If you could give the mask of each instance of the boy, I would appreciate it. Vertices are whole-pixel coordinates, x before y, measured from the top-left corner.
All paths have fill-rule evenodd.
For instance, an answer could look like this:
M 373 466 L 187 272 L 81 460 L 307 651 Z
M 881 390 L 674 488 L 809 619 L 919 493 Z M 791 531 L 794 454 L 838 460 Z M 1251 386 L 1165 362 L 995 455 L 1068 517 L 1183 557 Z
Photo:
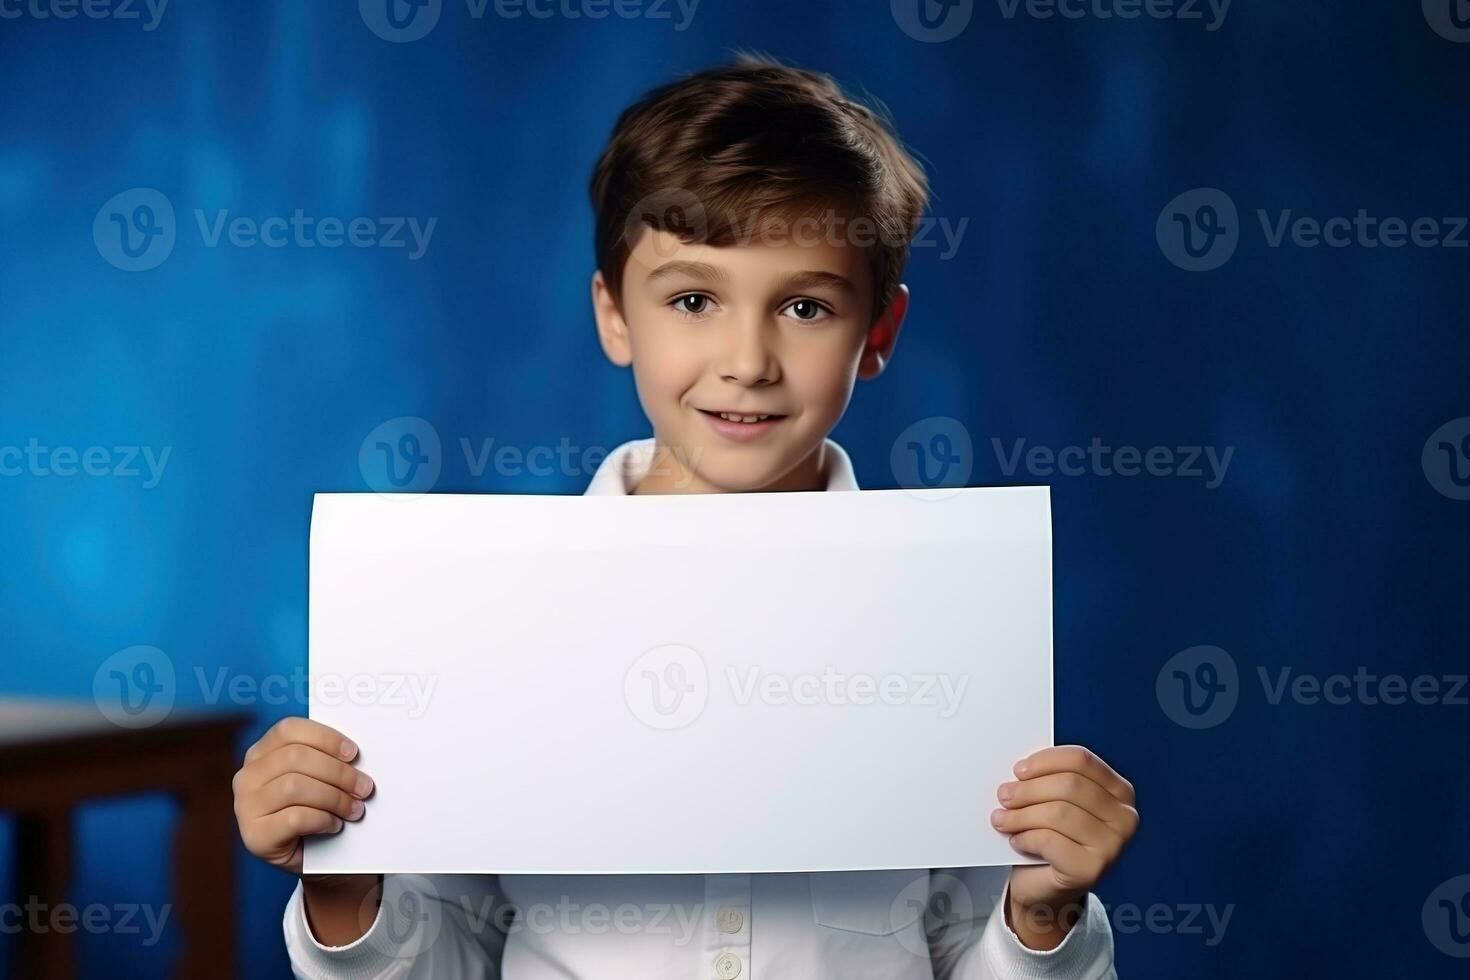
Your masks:
M 825 76 L 748 58 L 657 89 L 623 113 L 591 181 L 598 228 L 592 298 L 600 343 L 614 364 L 629 366 L 655 437 L 618 447 L 592 477 L 589 494 L 857 489 L 847 455 L 827 437 L 844 411 L 856 380 L 877 377 L 891 357 L 910 297 L 900 280 L 912 235 L 928 200 L 925 176 L 877 114 L 852 102 Z M 975 814 L 976 834 L 1005 832 L 1018 852 L 1048 863 L 1021 867 L 768 875 L 600 876 L 317 876 L 303 879 L 285 911 L 285 932 L 294 970 L 302 977 L 706 978 L 1112 978 L 1112 937 L 1100 902 L 1089 893 L 1134 835 L 1138 819 L 1131 785 L 1085 748 L 1049 748 L 1018 762 L 991 815 Z M 246 848 L 269 863 L 300 874 L 303 834 L 334 833 L 363 816 L 373 782 L 351 764 L 357 749 L 339 733 L 305 719 L 289 717 L 250 748 L 235 781 L 237 819 Z

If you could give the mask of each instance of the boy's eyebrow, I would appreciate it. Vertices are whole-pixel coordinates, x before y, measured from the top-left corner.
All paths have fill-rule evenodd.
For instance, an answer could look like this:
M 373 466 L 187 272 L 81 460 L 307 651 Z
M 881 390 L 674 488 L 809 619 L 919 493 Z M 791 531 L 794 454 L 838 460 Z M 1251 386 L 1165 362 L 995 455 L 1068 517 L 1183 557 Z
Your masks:
M 854 296 L 857 292 L 857 288 L 850 280 L 843 276 L 829 272 L 808 270 L 794 273 L 787 279 L 785 284 L 787 289 L 802 289 L 818 287 L 829 287 Z
M 708 263 L 683 260 L 676 260 L 664 264 L 653 270 L 645 281 L 650 284 L 655 284 L 664 279 L 683 277 L 708 280 L 723 283 L 730 278 L 724 269 Z M 856 295 L 858 289 L 848 278 L 835 273 L 816 270 L 804 270 L 793 273 L 784 280 L 783 287 L 788 290 L 797 290 L 821 287 L 829 287 L 850 295 Z
M 654 283 L 666 278 L 687 277 L 724 282 L 728 280 L 728 276 L 724 270 L 708 263 L 688 261 L 671 261 L 653 270 L 645 282 Z

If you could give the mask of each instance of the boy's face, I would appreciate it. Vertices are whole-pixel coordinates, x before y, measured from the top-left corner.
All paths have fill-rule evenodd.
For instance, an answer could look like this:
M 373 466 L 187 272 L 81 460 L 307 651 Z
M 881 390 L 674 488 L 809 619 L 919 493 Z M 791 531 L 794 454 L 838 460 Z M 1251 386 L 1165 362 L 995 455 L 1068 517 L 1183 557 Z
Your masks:
M 621 311 L 613 301 L 600 272 L 593 279 L 593 297 L 600 338 L 608 357 L 619 366 L 632 365 L 640 400 L 662 452 L 638 492 L 709 492 L 822 489 L 825 485 L 823 442 L 844 412 L 857 378 L 876 377 L 890 356 L 908 301 L 904 287 L 875 323 L 871 319 L 873 279 L 865 250 L 839 241 L 788 241 L 720 247 L 684 243 L 671 233 L 646 227 L 636 241 L 623 273 Z

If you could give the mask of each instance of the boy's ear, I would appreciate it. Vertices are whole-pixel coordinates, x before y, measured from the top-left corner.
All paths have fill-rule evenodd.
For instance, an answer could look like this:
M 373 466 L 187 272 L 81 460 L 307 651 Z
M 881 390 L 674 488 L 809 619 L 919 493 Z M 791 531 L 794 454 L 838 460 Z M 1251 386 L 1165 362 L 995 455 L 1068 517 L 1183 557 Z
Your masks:
M 602 271 L 598 269 L 592 278 L 591 287 L 593 308 L 599 339 L 605 354 L 612 363 L 620 367 L 628 367 L 633 361 L 626 323 L 608 287 Z
M 910 293 L 906 285 L 900 284 L 888 306 L 869 329 L 858 370 L 858 377 L 864 380 L 870 380 L 881 374 L 890 360 L 909 305 Z

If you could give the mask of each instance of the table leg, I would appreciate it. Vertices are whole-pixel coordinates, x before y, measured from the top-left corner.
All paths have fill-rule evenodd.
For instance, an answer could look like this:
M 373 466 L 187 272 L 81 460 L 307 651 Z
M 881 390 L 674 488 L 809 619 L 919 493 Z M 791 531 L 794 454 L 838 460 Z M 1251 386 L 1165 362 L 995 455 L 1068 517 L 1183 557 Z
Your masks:
M 23 919 L 17 949 L 18 976 L 40 980 L 68 980 L 76 975 L 75 952 L 70 932 L 75 923 L 70 916 L 64 923 L 65 931 L 56 929 L 53 917 L 58 905 L 67 901 L 72 869 L 72 823 L 70 810 L 22 813 L 17 820 L 15 842 L 17 875 Z
M 174 845 L 176 915 L 180 923 L 182 943 L 178 975 L 185 980 L 229 980 L 235 976 L 236 964 L 234 917 L 236 910 L 234 844 L 236 837 L 232 789 L 227 775 L 234 769 L 233 745 L 212 756 L 205 768 L 210 778 L 191 787 L 180 796 L 181 810 Z

